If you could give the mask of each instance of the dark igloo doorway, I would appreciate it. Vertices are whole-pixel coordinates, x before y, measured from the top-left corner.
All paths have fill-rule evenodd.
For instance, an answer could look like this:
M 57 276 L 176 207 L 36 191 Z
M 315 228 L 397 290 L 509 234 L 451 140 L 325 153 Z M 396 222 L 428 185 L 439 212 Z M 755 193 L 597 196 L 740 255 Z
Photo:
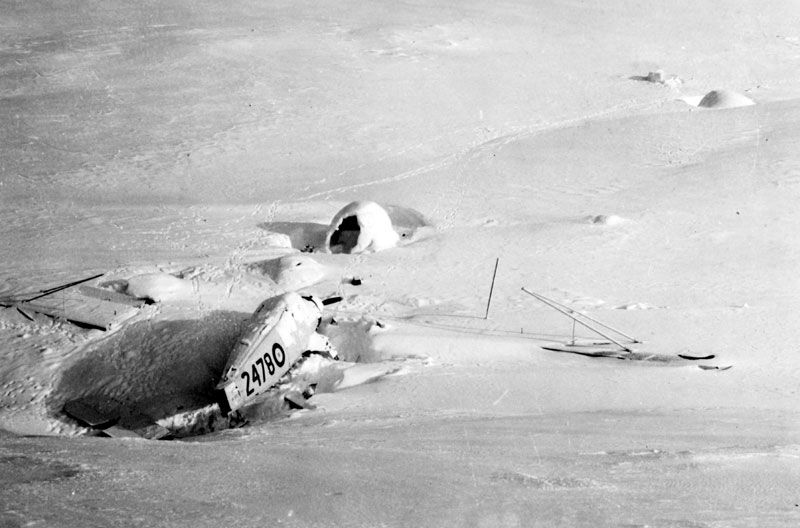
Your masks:
M 329 245 L 332 253 L 351 253 L 358 243 L 361 230 L 357 217 L 353 215 L 344 218 L 340 224 L 331 236 Z

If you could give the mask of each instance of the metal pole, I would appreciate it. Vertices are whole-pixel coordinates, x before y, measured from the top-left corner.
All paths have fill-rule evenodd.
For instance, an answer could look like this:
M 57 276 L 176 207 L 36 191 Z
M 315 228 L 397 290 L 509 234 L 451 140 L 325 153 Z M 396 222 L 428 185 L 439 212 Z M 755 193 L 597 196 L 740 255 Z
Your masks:
M 42 291 L 40 295 L 18 302 L 26 303 L 52 294 L 69 288 L 89 281 L 100 277 L 104 275 L 104 272 L 85 279 L 83 279 L 59 286 L 51 289 Z
M 489 311 L 493 293 L 497 271 L 499 263 L 499 257 L 497 257 L 494 269 L 493 276 L 490 289 L 489 296 L 486 308 L 484 319 L 488 319 Z
M 523 287 L 521 290 L 536 298 L 545 304 L 565 315 L 583 326 L 614 343 L 625 351 L 632 353 L 633 350 L 607 335 L 581 320 L 570 313 L 566 310 L 559 307 L 542 298 L 537 294 Z
M 540 294 L 535 294 L 540 298 L 548 301 L 553 304 L 557 305 L 570 312 L 578 314 L 582 317 L 599 325 L 603 327 L 613 331 L 622 336 L 630 340 L 634 343 L 641 343 L 643 342 L 633 337 L 626 334 L 621 331 L 590 316 L 581 312 L 577 312 L 577 311 L 554 300 L 548 298 Z

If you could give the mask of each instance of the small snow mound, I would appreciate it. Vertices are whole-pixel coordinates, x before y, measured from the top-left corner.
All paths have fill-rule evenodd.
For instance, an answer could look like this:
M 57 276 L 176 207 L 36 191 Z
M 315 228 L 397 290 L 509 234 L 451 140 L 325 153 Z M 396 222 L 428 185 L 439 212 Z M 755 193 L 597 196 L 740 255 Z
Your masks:
M 740 93 L 728 90 L 714 90 L 707 93 L 696 105 L 704 108 L 715 108 L 719 109 L 734 108 L 755 105 L 754 101 Z
M 250 265 L 252 269 L 268 276 L 278 285 L 290 291 L 298 290 L 317 283 L 324 278 L 327 272 L 325 267 L 306 254 L 294 254 Z
M 651 71 L 645 76 L 634 76 L 630 78 L 635 80 L 664 85 L 673 88 L 678 88 L 683 82 L 678 76 L 665 74 L 664 70 L 660 69 L 659 70 Z
M 385 208 L 391 220 L 393 228 L 400 236 L 404 242 L 408 242 L 418 240 L 433 232 L 433 223 L 428 220 L 423 214 L 411 208 L 388 205 Z
M 193 292 L 193 284 L 189 281 L 174 276 L 166 273 L 149 273 L 131 277 L 127 282 L 127 294 L 139 298 L 150 299 L 157 302 L 181 299 L 191 296 Z
M 380 331 L 380 326 L 373 320 L 366 318 L 354 321 L 324 322 L 318 331 L 325 335 L 338 353 L 341 360 L 357 363 L 368 363 L 380 361 L 383 359 L 380 353 L 375 350 L 373 343 L 374 335 Z
M 597 215 L 589 217 L 589 223 L 597 225 L 601 225 L 614 226 L 619 225 L 625 222 L 625 219 L 616 215 Z
M 393 228 L 391 219 L 386 210 L 375 202 L 365 201 L 357 201 L 349 204 L 336 214 L 326 235 L 325 248 L 332 253 L 359 253 L 371 251 L 379 251 L 393 247 L 397 244 L 400 237 Z
M 266 247 L 277 248 L 286 248 L 290 249 L 293 247 L 291 238 L 287 235 L 283 233 L 270 232 L 265 235 L 263 239 L 264 244 Z
M 664 71 L 659 69 L 659 70 L 649 72 L 645 79 L 647 81 L 653 83 L 663 83 L 666 78 Z
M 652 310 L 656 309 L 656 307 L 647 303 L 639 302 L 634 303 L 630 303 L 617 306 L 613 309 L 620 310 Z

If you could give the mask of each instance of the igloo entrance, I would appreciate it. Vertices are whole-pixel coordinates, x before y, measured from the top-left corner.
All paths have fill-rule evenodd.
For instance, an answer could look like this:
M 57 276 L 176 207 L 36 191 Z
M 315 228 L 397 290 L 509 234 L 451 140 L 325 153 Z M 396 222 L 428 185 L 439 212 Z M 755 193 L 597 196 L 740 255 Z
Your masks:
M 331 235 L 330 240 L 330 248 L 332 253 L 351 253 L 353 249 L 357 246 L 361 229 L 359 225 L 357 216 L 353 215 L 344 218 L 339 225 Z
M 366 201 L 362 202 L 352 202 L 337 213 L 330 225 L 326 238 L 326 249 L 332 253 L 357 253 L 379 251 L 395 246 L 400 238 L 393 228 L 391 219 L 386 211 L 381 206 L 373 202 Z

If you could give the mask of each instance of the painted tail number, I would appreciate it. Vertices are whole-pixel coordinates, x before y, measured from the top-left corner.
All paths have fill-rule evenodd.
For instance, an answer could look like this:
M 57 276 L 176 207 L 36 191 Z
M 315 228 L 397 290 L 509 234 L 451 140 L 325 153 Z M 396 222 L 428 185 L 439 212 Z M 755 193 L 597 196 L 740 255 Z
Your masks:
M 245 381 L 245 395 L 249 397 L 264 386 L 267 388 L 271 387 L 283 373 L 279 370 L 285 365 L 286 356 L 283 347 L 278 343 L 274 343 L 271 352 L 267 351 L 252 364 L 250 369 L 242 371 L 240 377 Z M 273 379 L 277 370 L 278 372 L 277 378 Z

